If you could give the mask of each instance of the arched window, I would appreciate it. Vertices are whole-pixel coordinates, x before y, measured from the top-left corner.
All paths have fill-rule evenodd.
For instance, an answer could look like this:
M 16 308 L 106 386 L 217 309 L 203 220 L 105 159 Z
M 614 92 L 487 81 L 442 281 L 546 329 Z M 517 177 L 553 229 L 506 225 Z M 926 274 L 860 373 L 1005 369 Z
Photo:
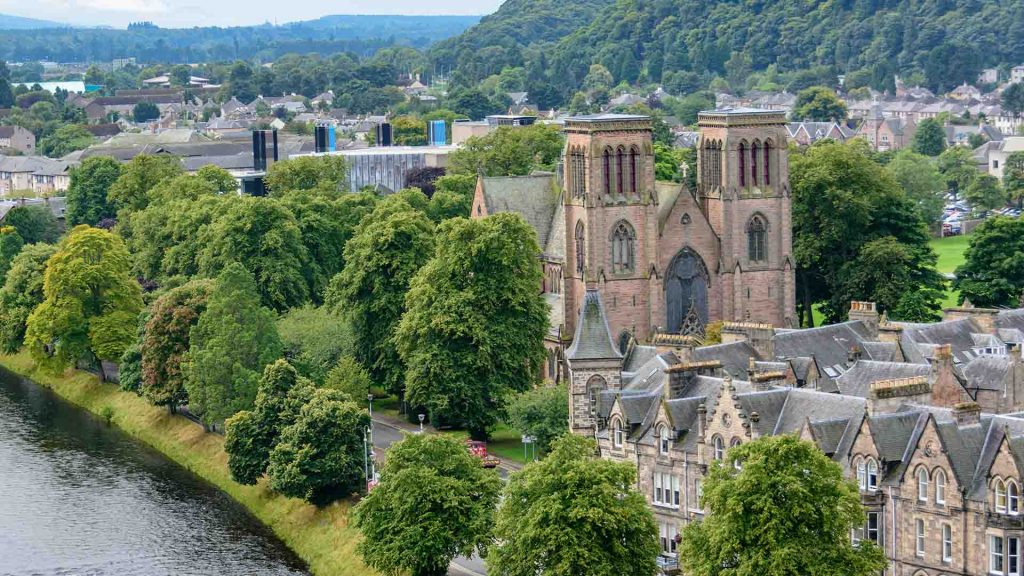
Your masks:
M 603 377 L 599 375 L 594 375 L 587 381 L 587 390 L 589 403 L 590 415 L 594 418 L 598 413 L 598 406 L 600 393 L 607 388 L 607 383 Z
M 616 190 L 617 194 L 622 195 L 624 191 L 624 179 L 625 157 L 625 150 L 620 146 L 617 151 L 616 162 Z
M 945 505 L 946 476 L 943 470 L 940 469 L 935 471 L 935 503 L 939 505 Z
M 739 185 L 741 187 L 746 187 L 746 166 L 747 148 L 745 142 L 740 142 L 738 149 L 738 163 Z
M 858 458 L 855 463 L 857 482 L 858 487 L 863 491 L 867 490 L 866 462 Z
M 755 215 L 749 222 L 747 227 L 748 239 L 748 257 L 750 261 L 757 262 L 761 262 L 767 260 L 766 247 L 766 243 L 767 225 L 765 219 L 759 215 Z
M 585 181 L 585 159 L 583 150 L 579 148 L 574 148 L 570 157 L 570 168 L 571 188 L 574 198 L 580 198 L 584 197 L 586 188 Z
M 771 140 L 767 140 L 764 145 L 764 162 L 763 166 L 764 178 L 764 186 L 771 186 L 771 156 L 772 142 Z
M 610 148 L 606 148 L 603 154 L 603 183 L 604 193 L 609 196 L 612 192 L 612 173 L 611 175 L 612 167 L 612 153 Z
M 1010 479 L 1007 483 L 1007 512 L 1014 515 L 1019 514 L 1020 508 L 1020 497 L 1019 488 L 1016 482 Z
M 917 476 L 918 478 L 918 500 L 922 502 L 927 502 L 928 498 L 929 476 L 927 470 L 923 468 L 919 469 Z
M 996 479 L 993 484 L 994 490 L 994 508 L 997 513 L 1006 513 L 1007 509 L 1007 495 L 1006 486 L 1002 480 Z
M 614 447 L 622 447 L 624 443 L 624 435 L 621 422 L 617 418 L 612 422 L 613 442 Z
M 715 460 L 720 461 L 724 460 L 725 447 L 723 439 L 719 436 L 715 436 L 713 439 L 713 456 Z
M 576 269 L 577 273 L 582 274 L 585 266 L 585 229 L 582 221 L 579 221 L 576 226 L 575 233 L 575 247 Z
M 634 270 L 635 266 L 635 242 L 636 236 L 632 227 L 628 222 L 620 221 L 613 231 L 611 240 L 612 262 L 612 268 L 614 273 L 630 272 Z
M 759 154 L 760 148 L 759 144 L 756 140 L 751 146 L 751 186 L 758 186 L 758 172 Z
M 638 191 L 638 181 L 640 172 L 639 161 L 639 150 L 635 147 L 631 147 L 629 156 L 630 176 L 630 192 L 635 195 Z
M 867 462 L 867 491 L 873 492 L 877 490 L 878 486 L 878 464 L 873 458 L 869 458 Z
M 668 455 L 669 452 L 671 439 L 668 427 L 664 425 L 660 426 L 658 431 L 659 445 L 659 451 L 661 455 Z

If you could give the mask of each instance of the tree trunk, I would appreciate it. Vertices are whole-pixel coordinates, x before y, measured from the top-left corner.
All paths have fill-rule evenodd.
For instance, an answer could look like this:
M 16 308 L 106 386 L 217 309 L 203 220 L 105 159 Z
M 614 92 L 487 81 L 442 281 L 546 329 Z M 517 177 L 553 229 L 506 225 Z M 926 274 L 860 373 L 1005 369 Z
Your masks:
M 809 329 L 814 327 L 813 306 L 810 296 L 810 291 L 807 279 L 807 274 L 804 273 L 800 275 L 803 288 L 802 293 L 802 304 L 806 318 L 806 325 Z

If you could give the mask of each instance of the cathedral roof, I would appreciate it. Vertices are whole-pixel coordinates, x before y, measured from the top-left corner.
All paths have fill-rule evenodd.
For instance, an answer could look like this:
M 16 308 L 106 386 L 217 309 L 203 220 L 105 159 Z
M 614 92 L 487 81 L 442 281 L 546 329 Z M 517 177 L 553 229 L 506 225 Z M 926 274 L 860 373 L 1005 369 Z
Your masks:
M 622 355 L 614 345 L 599 292 L 595 289 L 587 289 L 572 345 L 567 354 L 569 360 L 621 359 Z
M 488 214 L 503 212 L 512 212 L 520 214 L 524 219 L 537 233 L 539 246 L 543 249 L 548 246 L 554 215 L 559 204 L 559 193 L 552 174 L 542 173 L 527 176 L 482 178 L 483 197 Z

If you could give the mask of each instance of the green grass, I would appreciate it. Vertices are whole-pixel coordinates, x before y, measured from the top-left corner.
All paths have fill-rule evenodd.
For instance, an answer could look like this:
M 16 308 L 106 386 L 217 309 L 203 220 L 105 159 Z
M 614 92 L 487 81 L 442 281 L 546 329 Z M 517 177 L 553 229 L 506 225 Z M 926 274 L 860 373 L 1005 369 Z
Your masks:
M 952 274 L 965 260 L 964 254 L 968 247 L 970 235 L 958 235 L 942 238 L 932 239 L 929 244 L 938 256 L 936 268 L 941 274 Z M 960 306 L 959 293 L 950 287 L 946 292 L 942 304 L 943 309 Z
M 203 432 L 201 428 L 183 417 L 169 414 L 166 409 L 153 406 L 134 394 L 120 391 L 116 386 L 101 383 L 97 377 L 86 372 L 71 370 L 59 375 L 39 370 L 26 352 L 13 355 L 0 355 L 0 365 L 52 390 L 70 402 L 104 418 L 139 440 L 155 448 L 171 459 L 227 493 L 273 530 L 276 535 L 308 564 L 312 574 L 348 576 L 375 574 L 362 563 L 354 549 L 360 538 L 358 531 L 349 524 L 350 503 L 344 500 L 319 509 L 298 499 L 285 497 L 270 490 L 265 479 L 255 486 L 243 486 L 230 479 L 222 436 Z

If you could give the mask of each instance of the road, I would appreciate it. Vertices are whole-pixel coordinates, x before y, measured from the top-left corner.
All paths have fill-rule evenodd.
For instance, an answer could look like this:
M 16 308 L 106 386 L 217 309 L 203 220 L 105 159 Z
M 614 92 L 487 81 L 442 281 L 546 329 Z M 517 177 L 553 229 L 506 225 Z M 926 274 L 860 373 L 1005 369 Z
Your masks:
M 392 444 L 401 440 L 407 432 L 396 427 L 390 423 L 374 418 L 373 423 L 373 431 L 374 459 L 379 462 L 383 461 L 385 450 Z M 453 561 L 449 568 L 449 576 L 486 576 L 487 572 L 483 561 L 475 554 L 472 558 L 458 557 Z M 499 467 L 499 474 L 503 479 L 507 479 L 508 471 Z

